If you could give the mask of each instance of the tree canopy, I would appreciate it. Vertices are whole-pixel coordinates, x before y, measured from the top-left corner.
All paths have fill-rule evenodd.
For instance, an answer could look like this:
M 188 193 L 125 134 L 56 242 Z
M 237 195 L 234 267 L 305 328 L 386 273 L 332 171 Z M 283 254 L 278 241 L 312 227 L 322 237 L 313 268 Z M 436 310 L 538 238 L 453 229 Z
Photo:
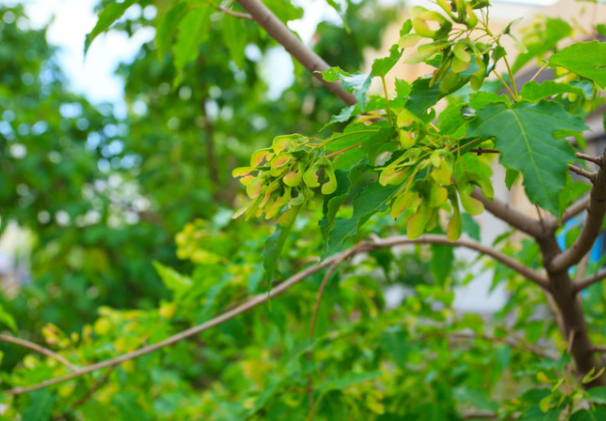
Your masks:
M 121 65 L 129 116 L 117 119 L 110 105 L 95 106 L 69 91 L 43 31 L 18 24 L 27 18 L 21 7 L 0 8 L 0 166 L 0 230 L 16 226 L 27 243 L 27 275 L 1 288 L 0 411 L 9 420 L 364 420 L 605 420 L 604 369 L 604 262 L 588 259 L 606 215 L 606 154 L 594 156 L 587 144 L 588 122 L 603 111 L 605 25 L 579 29 L 559 17 L 526 22 L 533 32 L 520 38 L 510 24 L 497 33 L 491 25 L 488 0 L 439 0 L 433 9 L 413 5 L 407 18 L 373 0 L 326 1 L 342 19 L 318 24 L 313 47 L 306 46 L 285 24 L 302 17 L 304 9 L 284 0 L 176 1 L 101 1 L 97 22 L 82 47 L 86 50 L 105 31 L 135 32 L 142 27 L 155 27 L 156 40 L 143 46 L 132 64 Z M 510 297 L 489 316 L 457 311 L 454 292 L 478 273 L 453 252 L 457 248 L 474 250 L 483 270 L 493 273 L 492 288 L 505 287 Z M 273 49 L 282 47 L 292 55 L 296 81 L 276 98 L 268 94 L 267 66 Z M 506 170 L 506 188 L 520 187 L 537 211 L 535 218 L 494 197 L 498 182 L 491 176 L 496 165 Z M 484 242 L 476 216 L 488 212 L 511 227 L 492 244 Z M 367 50 L 380 48 L 389 24 L 401 28 L 387 55 L 365 64 Z M 398 77 L 401 63 L 431 65 L 432 72 L 413 81 Z M 391 304 L 394 286 L 406 291 L 403 299 Z M 154 19 L 126 10 L 157 9 Z M 506 38 L 515 40 L 520 51 L 505 50 Z M 524 81 L 518 76 L 530 67 L 533 73 Z M 570 225 L 581 214 L 585 222 Z

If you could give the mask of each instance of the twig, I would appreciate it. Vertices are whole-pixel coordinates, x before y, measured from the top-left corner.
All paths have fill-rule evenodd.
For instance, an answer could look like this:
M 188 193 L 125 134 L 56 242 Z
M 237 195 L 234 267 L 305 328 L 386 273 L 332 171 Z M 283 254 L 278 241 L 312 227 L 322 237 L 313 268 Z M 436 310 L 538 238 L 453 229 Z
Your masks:
M 454 333 L 449 335 L 450 338 L 457 339 L 482 339 L 486 340 L 490 342 L 497 342 L 504 343 L 513 347 L 519 350 L 526 351 L 534 354 L 542 358 L 547 358 L 555 361 L 558 359 L 533 345 L 529 343 L 524 343 L 520 341 L 516 341 L 506 337 L 502 338 L 491 336 L 486 334 L 478 335 L 470 333 L 460 332 L 462 333 Z
M 343 260 L 337 260 L 330 266 L 325 275 L 318 291 L 308 333 L 308 338 L 313 340 L 316 321 L 324 291 L 328 282 L 334 271 L 341 262 Z M 308 376 L 308 384 L 307 388 L 309 411 L 308 420 L 313 421 L 314 417 L 315 408 L 313 394 L 313 379 L 311 373 Z M 308 362 L 312 363 L 312 353 L 311 349 L 307 351 L 307 358 Z
M 575 283 L 575 289 L 578 293 L 579 292 L 588 287 L 592 285 L 601 281 L 606 278 L 606 270 L 602 270 L 582 280 Z
M 217 10 L 222 12 L 226 14 L 237 18 L 250 20 L 254 20 L 252 16 L 249 14 L 237 12 L 227 8 L 225 8 L 219 5 L 214 4 L 211 0 L 205 0 L 205 2 Z
M 576 153 L 576 157 L 593 163 L 599 166 L 599 167 L 603 167 L 603 161 L 601 157 L 597 157 L 581 153 Z
M 573 245 L 566 251 L 557 255 L 549 262 L 545 265 L 547 270 L 553 272 L 563 271 L 578 263 L 581 259 L 592 247 L 601 230 L 602 223 L 606 212 L 606 169 L 600 168 L 597 173 L 590 194 L 587 216 L 583 225 L 580 233 Z M 606 148 L 605 150 L 602 159 L 606 156 Z
M 17 387 L 4 392 L 13 395 L 19 395 L 67 381 L 86 374 L 105 368 L 117 365 L 175 344 L 197 334 L 224 323 L 254 308 L 283 293 L 309 276 L 330 266 L 336 261 L 342 260 L 346 257 L 373 250 L 411 244 L 439 244 L 465 247 L 486 255 L 518 272 L 530 281 L 544 289 L 549 289 L 547 280 L 538 273 L 524 265 L 515 259 L 495 249 L 472 240 L 462 239 L 452 242 L 444 236 L 429 234 L 414 240 L 400 236 L 383 239 L 370 242 L 363 242 L 351 249 L 327 259 L 292 276 L 282 283 L 273 288 L 269 293 L 265 293 L 254 296 L 243 304 L 208 321 L 176 334 L 160 342 L 121 355 L 114 358 L 81 368 L 77 372 L 54 378 L 26 387 Z
M 306 47 L 296 35 L 291 32 L 283 22 L 279 19 L 259 0 L 236 0 L 252 17 L 260 26 L 264 28 L 271 37 L 279 43 L 296 59 L 335 95 L 340 98 L 349 105 L 353 105 L 357 102 L 354 95 L 341 89 L 341 81 L 328 82 L 317 72 L 326 70 L 330 67 L 322 58 Z
M 606 353 L 606 345 L 595 345 L 593 349 L 594 352 L 601 353 Z
M 6 335 L 0 334 L 0 341 L 6 342 L 18 345 L 35 351 L 55 360 L 68 368 L 74 372 L 78 372 L 79 368 L 60 355 L 46 348 L 26 340 Z
M 544 228 L 539 221 L 515 209 L 509 205 L 495 198 L 491 201 L 484 196 L 479 188 L 475 188 L 472 192 L 471 196 L 483 203 L 484 207 L 495 216 L 517 229 L 536 238 L 544 236 Z
M 77 408 L 83 404 L 94 395 L 99 388 L 109 379 L 109 377 L 116 367 L 117 366 L 112 366 L 105 372 L 101 378 L 100 378 L 75 402 L 62 414 L 62 417 L 65 418 L 72 412 Z
M 578 167 L 575 166 L 571 164 L 568 164 L 568 168 L 573 172 L 581 176 L 586 178 L 592 182 L 593 184 L 595 181 L 596 176 L 595 174 Z
M 464 420 L 479 419 L 498 419 L 498 415 L 494 413 L 488 412 L 473 412 L 471 413 L 463 414 L 462 417 Z
M 484 154 L 499 154 L 501 150 L 493 149 L 474 148 L 469 151 L 479 155 Z

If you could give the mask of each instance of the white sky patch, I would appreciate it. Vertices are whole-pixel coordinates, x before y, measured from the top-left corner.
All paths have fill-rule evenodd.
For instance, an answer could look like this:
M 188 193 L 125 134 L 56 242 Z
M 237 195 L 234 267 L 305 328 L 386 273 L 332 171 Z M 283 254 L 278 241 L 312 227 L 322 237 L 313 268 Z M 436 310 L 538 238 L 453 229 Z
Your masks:
M 47 40 L 51 45 L 59 47 L 57 58 L 60 65 L 70 81 L 70 89 L 77 93 L 82 94 L 90 101 L 95 104 L 110 102 L 116 105 L 120 114 L 124 112 L 123 94 L 124 86 L 123 81 L 113 73 L 121 62 L 131 62 L 143 44 L 153 39 L 155 32 L 151 27 L 138 30 L 130 40 L 125 33 L 112 32 L 101 35 L 93 42 L 85 60 L 83 51 L 85 35 L 96 25 L 97 19 L 93 11 L 96 0 L 0 0 L 0 4 L 7 5 L 24 4 L 32 27 L 39 29 L 51 21 L 47 34 Z

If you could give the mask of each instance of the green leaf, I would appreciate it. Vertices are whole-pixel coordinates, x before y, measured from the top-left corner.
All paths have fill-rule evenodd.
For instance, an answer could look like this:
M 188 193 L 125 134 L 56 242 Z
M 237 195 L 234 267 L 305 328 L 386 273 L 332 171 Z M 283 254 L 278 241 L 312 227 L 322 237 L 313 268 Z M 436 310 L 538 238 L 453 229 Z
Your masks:
M 564 83 L 559 83 L 549 80 L 551 81 L 546 81 L 540 84 L 534 81 L 529 82 L 524 85 L 520 93 L 521 96 L 526 100 L 530 102 L 536 102 L 542 99 L 557 95 L 561 93 L 572 93 L 584 97 L 585 95 L 583 89 Z
M 373 76 L 384 77 L 395 65 L 401 57 L 404 50 L 399 48 L 398 44 L 394 44 L 390 49 L 390 54 L 388 57 L 376 59 L 373 62 L 371 72 Z
M 588 396 L 590 401 L 600 405 L 605 404 L 606 404 L 606 387 L 595 387 L 588 390 L 587 391 Z
M 168 289 L 177 293 L 183 293 L 187 291 L 193 284 L 192 279 L 186 276 L 182 275 L 173 269 L 169 267 L 165 266 L 158 262 L 154 260 L 153 265 L 164 284 Z
M 505 94 L 499 95 L 492 92 L 480 91 L 470 95 L 469 104 L 473 109 L 477 110 L 481 109 L 488 104 L 493 103 L 498 103 L 511 104 L 509 99 Z
M 339 4 L 334 0 L 327 0 L 327 3 L 338 13 L 342 20 L 343 26 L 346 32 L 349 33 L 351 32 L 347 19 L 347 10 L 345 9 Z
M 467 213 L 462 213 L 461 218 L 462 216 L 462 232 L 466 233 L 471 238 L 477 241 L 480 241 L 480 227 L 473 217 Z
M 17 332 L 17 328 L 16 323 L 12 315 L 5 311 L 2 305 L 0 303 L 0 323 L 2 323 L 10 328 L 13 332 Z
M 597 408 L 593 411 L 585 410 L 585 409 L 574 412 L 569 419 L 569 421 L 606 421 L 606 410 L 603 408 Z
M 210 20 L 210 16 L 215 9 L 209 7 L 197 7 L 190 11 L 180 22 L 178 28 L 177 40 L 172 49 L 174 54 L 174 63 L 177 73 L 174 84 L 177 85 L 181 79 L 181 74 L 187 63 L 197 60 L 199 52 L 199 45 L 207 40 L 209 34 L 208 27 Z
M 175 31 L 178 25 L 186 14 L 188 10 L 188 4 L 185 2 L 180 2 L 168 11 L 162 18 L 157 27 L 157 31 L 155 39 L 159 59 L 161 62 L 165 54 L 169 51 L 169 47 Z
M 559 140 L 554 137 L 554 132 L 558 130 L 582 131 L 587 128 L 581 118 L 571 115 L 558 104 L 544 101 L 537 104 L 517 103 L 510 108 L 503 104 L 489 104 L 477 112 L 477 118 L 470 123 L 468 136 L 496 138 L 495 146 L 500 150 L 500 162 L 505 166 L 519 171 L 523 174 L 525 190 L 531 202 L 540 206 L 556 215 L 559 214 L 558 206 L 560 193 L 566 184 L 568 173 L 567 163 L 575 160 L 574 148 L 565 140 Z
M 264 259 L 264 267 L 268 277 L 268 282 L 272 282 L 282 250 L 290 232 L 296 220 L 300 207 L 294 207 L 282 213 L 282 214 L 278 220 L 278 224 L 275 231 L 270 236 L 267 240 L 262 254 Z
M 303 8 L 295 5 L 292 1 L 288 0 L 264 0 L 263 2 L 278 18 L 284 22 L 287 22 L 293 20 L 301 19 L 304 13 Z
M 404 369 L 407 361 L 408 347 L 405 338 L 405 333 L 397 326 L 387 328 L 380 336 L 379 341 L 381 346 L 400 368 Z
M 551 67 L 559 66 L 564 68 L 583 77 L 595 81 L 603 90 L 606 86 L 606 43 L 594 41 L 572 44 L 559 52 L 551 56 L 548 61 Z
M 571 35 L 572 29 L 570 25 L 562 19 L 556 18 L 546 18 L 544 29 L 535 31 L 529 37 L 533 41 L 525 45 L 527 51 L 518 55 L 512 67 L 512 72 L 516 72 L 533 58 L 544 54 L 554 49 L 559 41 Z
M 247 42 L 246 29 L 241 19 L 235 18 L 224 14 L 222 21 L 222 31 L 223 39 L 228 49 L 231 58 L 239 69 L 243 68 L 245 53 L 245 49 Z
M 328 237 L 328 253 L 332 253 L 341 250 L 346 239 L 356 234 L 359 228 L 375 213 L 387 209 L 387 204 L 400 186 L 389 185 L 385 187 L 376 182 L 361 188 L 359 184 L 353 184 L 351 188 L 353 190 L 360 189 L 359 194 L 356 195 L 353 201 L 353 205 L 354 209 L 352 217 L 348 219 L 336 218 L 334 226 L 330 231 Z M 372 172 L 365 174 L 365 177 L 377 177 L 376 173 Z
M 137 401 L 138 394 L 134 392 L 121 392 L 113 396 L 112 397 L 112 401 L 113 407 L 117 410 L 120 415 L 122 420 L 150 421 L 150 417 L 143 409 Z
M 382 375 L 382 371 L 371 371 L 369 372 L 359 373 L 355 373 L 347 374 L 342 377 L 335 379 L 328 379 L 322 383 L 318 389 L 318 391 L 325 392 L 332 390 L 341 390 L 346 388 L 352 385 L 376 378 Z
M 446 245 L 431 245 L 432 253 L 432 257 L 430 265 L 430 269 L 437 284 L 444 285 L 445 282 L 452 269 L 454 260 L 454 252 L 453 247 Z
M 520 172 L 514 169 L 508 168 L 506 168 L 506 173 L 505 182 L 506 186 L 510 191 L 513 186 L 513 185 L 518 179 L 520 175 Z
M 350 74 L 337 67 L 332 67 L 320 73 L 327 82 L 334 82 L 338 80 L 342 81 L 342 89 L 349 92 L 355 91 L 355 96 L 360 110 L 364 110 L 366 103 L 366 94 L 368 89 L 369 89 L 373 74 L 364 74 L 360 73 Z
M 47 421 L 50 419 L 51 411 L 55 398 L 53 394 L 47 389 L 43 389 L 32 392 L 29 396 L 31 403 L 20 414 L 22 420 L 33 421 Z
M 125 0 L 121 3 L 112 2 L 103 8 L 103 9 L 99 14 L 97 23 L 90 33 L 86 35 L 85 40 L 84 53 L 86 54 L 94 39 L 100 34 L 105 31 L 117 20 L 124 14 L 126 10 L 136 2 L 136 0 Z

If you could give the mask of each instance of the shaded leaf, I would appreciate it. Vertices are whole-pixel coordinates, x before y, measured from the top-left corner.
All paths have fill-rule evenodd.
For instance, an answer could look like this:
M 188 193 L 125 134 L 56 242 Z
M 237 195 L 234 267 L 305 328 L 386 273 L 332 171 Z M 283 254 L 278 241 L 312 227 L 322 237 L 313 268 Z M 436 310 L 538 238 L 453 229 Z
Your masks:
M 187 63 L 197 60 L 199 52 L 199 45 L 207 40 L 209 34 L 208 27 L 210 20 L 210 16 L 214 10 L 210 7 L 198 7 L 187 13 L 178 26 L 177 40 L 172 49 L 174 56 L 174 63 L 177 73 L 175 84 L 180 83 L 180 76 Z
M 162 60 L 165 53 L 169 51 L 169 47 L 174 33 L 178 25 L 186 14 L 188 10 L 188 4 L 185 2 L 180 2 L 168 11 L 162 18 L 158 25 L 155 40 L 159 59 Z
M 583 77 L 595 81 L 603 90 L 606 86 L 606 42 L 593 41 L 573 44 L 565 48 L 559 52 L 551 56 L 548 61 L 551 67 L 559 66 L 567 69 Z
M 33 392 L 29 395 L 31 400 L 29 405 L 21 412 L 21 419 L 29 421 L 47 421 L 50 419 L 51 411 L 55 398 L 55 396 L 47 389 L 42 389 Z
M 559 104 L 544 101 L 537 104 L 517 103 L 510 108 L 503 104 L 489 104 L 477 112 L 477 118 L 470 123 L 467 136 L 496 137 L 495 145 L 500 151 L 500 162 L 507 167 L 520 171 L 524 177 L 524 186 L 530 201 L 557 215 L 559 214 L 559 196 L 566 183 L 568 172 L 567 163 L 575 160 L 574 149 L 566 140 L 559 140 L 554 137 L 555 130 L 582 131 L 587 128 L 583 120 L 566 112 Z
M 526 83 L 519 94 L 526 100 L 532 102 L 536 102 L 542 99 L 547 98 L 562 93 L 571 93 L 582 96 L 586 95 L 582 89 L 566 83 L 559 83 L 549 80 L 540 84 L 534 81 Z
M 299 207 L 293 207 L 282 214 L 278 220 L 278 223 L 275 230 L 267 240 L 262 254 L 264 259 L 264 267 L 268 276 L 268 280 L 270 283 L 273 279 L 282 250 L 298 214 Z
M 117 20 L 122 16 L 129 7 L 136 3 L 136 0 L 125 0 L 121 3 L 112 2 L 105 6 L 98 16 L 98 20 L 95 26 L 90 33 L 86 35 L 85 40 L 84 53 L 86 54 L 94 39 L 100 34 L 105 31 Z

